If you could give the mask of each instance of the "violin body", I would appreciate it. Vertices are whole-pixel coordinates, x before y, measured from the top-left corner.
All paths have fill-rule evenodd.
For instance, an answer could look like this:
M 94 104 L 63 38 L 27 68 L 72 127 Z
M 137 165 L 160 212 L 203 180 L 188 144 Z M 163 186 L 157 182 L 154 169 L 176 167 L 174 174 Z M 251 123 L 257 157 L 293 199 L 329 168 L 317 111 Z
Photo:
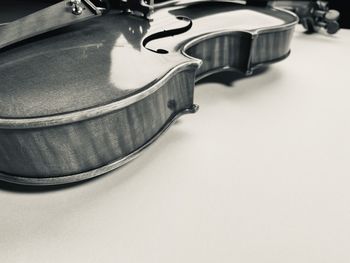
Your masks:
M 181 115 L 195 112 L 198 107 L 194 103 L 194 87 L 197 80 L 214 73 L 225 70 L 236 70 L 248 75 L 253 73 L 257 67 L 284 59 L 289 55 L 291 38 L 298 19 L 292 13 L 269 7 L 257 7 L 219 1 L 175 5 L 156 8 L 150 20 L 115 12 L 111 12 L 98 18 L 59 29 L 10 46 L 0 51 L 0 179 L 14 183 L 34 185 L 50 185 L 70 183 L 88 179 L 108 172 L 130 161 L 150 145 Z

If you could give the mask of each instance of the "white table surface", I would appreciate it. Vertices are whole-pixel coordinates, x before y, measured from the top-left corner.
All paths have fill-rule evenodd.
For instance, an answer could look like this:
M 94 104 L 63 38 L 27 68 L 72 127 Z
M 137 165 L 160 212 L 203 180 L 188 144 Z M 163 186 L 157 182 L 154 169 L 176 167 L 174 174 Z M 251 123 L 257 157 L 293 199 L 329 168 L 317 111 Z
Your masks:
M 203 263 L 207 262 L 230 263 L 296 263 L 350 262 L 350 66 L 350 30 L 343 30 L 333 37 L 321 34 L 305 35 L 298 27 L 292 47 L 292 54 L 287 60 L 273 65 L 259 75 L 242 79 L 231 73 L 221 74 L 197 85 L 195 101 L 202 107 L 197 114 L 184 117 L 138 159 L 118 170 L 92 181 L 67 188 L 39 192 L 26 188 L 17 188 L 0 182 L 0 262 L 98 262 Z

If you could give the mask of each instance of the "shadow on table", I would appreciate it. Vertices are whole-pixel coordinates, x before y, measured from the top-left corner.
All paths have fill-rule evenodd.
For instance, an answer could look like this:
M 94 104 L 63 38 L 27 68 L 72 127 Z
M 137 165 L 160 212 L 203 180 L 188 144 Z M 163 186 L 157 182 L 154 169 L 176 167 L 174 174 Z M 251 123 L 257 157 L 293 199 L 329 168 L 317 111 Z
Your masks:
M 95 180 L 104 176 L 105 175 L 100 175 L 102 176 L 97 177 L 87 180 L 75 183 L 65 184 L 61 185 L 47 186 L 40 186 L 20 185 L 6 182 L 0 181 L 0 191 L 14 192 L 23 193 L 42 193 L 58 191 L 67 189 L 75 187 L 81 186 L 84 184 L 88 184 Z
M 236 71 L 227 70 L 227 71 L 220 72 L 212 75 L 200 80 L 196 84 L 216 83 L 224 85 L 228 87 L 233 87 L 234 82 L 247 77 L 246 75 L 240 72 Z M 263 67 L 256 69 L 253 75 L 251 76 L 257 76 L 265 73 L 270 69 L 267 67 Z

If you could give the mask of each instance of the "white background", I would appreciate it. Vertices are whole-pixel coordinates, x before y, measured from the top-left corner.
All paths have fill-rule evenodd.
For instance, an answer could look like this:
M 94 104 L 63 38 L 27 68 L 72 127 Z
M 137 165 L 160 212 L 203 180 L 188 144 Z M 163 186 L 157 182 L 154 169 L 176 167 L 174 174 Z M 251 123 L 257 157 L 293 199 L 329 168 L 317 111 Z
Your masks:
M 17 188 L 0 182 L 0 262 L 153 262 L 184 262 L 295 263 L 350 262 L 350 74 L 349 69 L 350 45 L 350 31 L 342 30 L 335 36 L 303 34 L 300 27 L 295 34 L 291 55 L 287 60 L 273 65 L 262 73 L 249 78 L 238 78 L 234 73 L 224 73 L 199 84 L 196 89 L 194 101 L 202 107 L 197 114 L 184 117 L 139 158 L 122 168 L 92 181 L 67 188 L 37 192 L 27 188 Z M 217 81 L 231 84 L 225 86 Z

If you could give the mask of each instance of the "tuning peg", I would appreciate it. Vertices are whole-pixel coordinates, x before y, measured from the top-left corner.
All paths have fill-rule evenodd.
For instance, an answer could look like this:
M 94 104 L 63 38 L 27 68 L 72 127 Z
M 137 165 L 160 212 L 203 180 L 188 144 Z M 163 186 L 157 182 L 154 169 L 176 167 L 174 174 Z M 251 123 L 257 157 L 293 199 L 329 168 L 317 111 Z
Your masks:
M 314 12 L 314 16 L 318 18 L 327 21 L 325 22 L 337 21 L 339 19 L 340 15 L 338 11 L 336 10 L 327 10 L 329 11 L 321 10 L 315 10 Z
M 318 16 L 317 26 L 325 28 L 329 34 L 334 34 L 338 31 L 340 27 L 338 22 L 336 21 L 338 20 L 340 15 L 338 11 L 334 10 L 323 11 L 321 10 L 316 10 L 314 14 L 317 18 Z
M 326 27 L 327 31 L 327 33 L 332 34 L 333 34 L 337 33 L 340 27 L 339 23 L 336 21 L 330 21 L 332 22 L 328 22 Z
M 286 5 L 288 9 L 294 12 L 299 16 L 300 22 L 304 27 L 308 33 L 318 32 L 320 28 L 326 29 L 328 34 L 334 34 L 338 31 L 340 27 L 338 21 L 340 15 L 338 11 L 336 10 L 329 9 L 329 1 L 323 0 L 310 0 L 306 1 L 300 1 L 300 3 L 297 1 L 280 1 L 283 2 L 289 2 Z M 276 2 L 278 0 L 273 0 Z M 280 5 L 283 7 L 285 5 Z
M 327 23 L 328 22 L 337 21 L 339 19 L 340 15 L 340 13 L 336 10 L 331 9 L 331 10 L 328 11 L 324 16 L 324 17 Z
M 320 27 L 324 28 L 326 29 L 328 34 L 333 34 L 337 33 L 338 29 L 339 31 L 340 26 L 338 22 L 337 21 L 333 21 L 327 22 L 319 21 L 321 22 L 317 22 L 317 26 Z

